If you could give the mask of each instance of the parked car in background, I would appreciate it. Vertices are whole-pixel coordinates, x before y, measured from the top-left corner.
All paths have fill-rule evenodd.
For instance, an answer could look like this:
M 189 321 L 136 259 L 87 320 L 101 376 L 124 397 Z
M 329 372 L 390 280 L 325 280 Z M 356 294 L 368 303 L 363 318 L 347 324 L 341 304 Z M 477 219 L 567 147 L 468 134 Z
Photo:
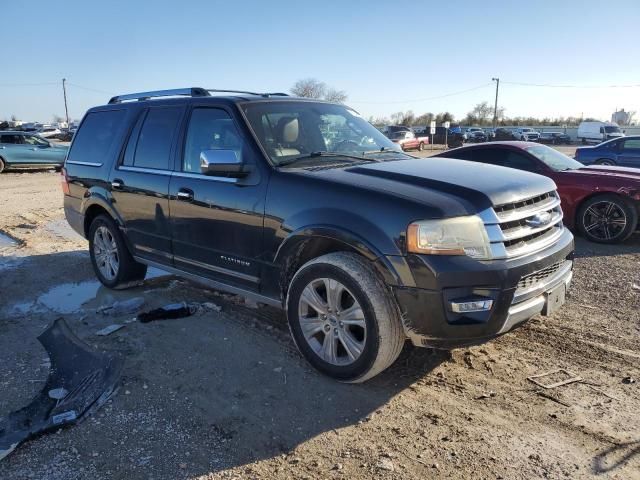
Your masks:
M 503 141 L 516 140 L 516 137 L 514 135 L 513 131 L 509 129 L 500 127 L 502 128 L 495 128 L 494 133 L 493 140 L 498 141 Z
M 539 143 L 558 145 L 564 144 L 569 145 L 571 144 L 571 137 L 565 133 L 561 132 L 542 132 L 538 140 Z
M 488 138 L 485 132 L 481 130 L 475 130 L 475 131 L 468 133 L 467 136 L 466 141 L 470 143 L 477 143 L 486 142 Z
M 89 240 L 90 257 L 97 278 L 108 288 L 122 287 L 144 278 L 148 264 L 217 288 L 285 309 L 293 341 L 310 364 L 327 375 L 344 382 L 364 382 L 393 364 L 408 338 L 415 346 L 446 348 L 481 343 L 505 333 L 538 314 L 548 315 L 563 304 L 572 277 L 573 237 L 561 224 L 526 226 L 558 206 L 554 182 L 542 176 L 474 163 L 458 168 L 458 161 L 444 159 L 417 160 L 406 154 L 356 112 L 343 105 L 271 94 L 232 93 L 228 96 L 212 95 L 198 87 L 113 97 L 107 105 L 90 109 L 80 124 L 63 170 L 64 211 L 71 227 Z
M 61 130 L 55 127 L 47 126 L 45 126 L 40 129 L 37 132 L 39 136 L 46 139 L 55 138 L 62 134 Z
M 464 131 L 464 135 L 465 133 L 467 140 L 473 133 L 474 132 L 483 132 L 482 128 L 478 127 L 469 127 Z
M 460 148 L 441 153 L 435 156 L 452 158 L 508 167 L 524 171 L 540 174 L 552 179 L 556 183 L 562 204 L 564 215 L 564 223 L 571 228 L 575 228 L 586 238 L 592 241 L 602 243 L 619 243 L 624 241 L 638 229 L 638 215 L 640 207 L 640 170 L 629 168 L 594 166 L 586 166 L 554 149 L 547 146 L 528 142 L 495 142 L 487 144 Z M 541 225 L 560 221 L 562 217 L 552 216 L 543 215 L 530 225 L 535 229 L 537 224 Z M 640 148 L 640 136 L 636 143 Z
M 588 147 L 581 147 L 577 148 L 574 158 L 584 164 L 591 165 L 619 166 L 640 168 L 640 136 L 630 136 L 628 137 L 618 138 L 604 142 L 596 146 Z
M 383 134 L 385 134 L 389 139 L 389 135 L 396 132 L 403 131 L 413 131 L 412 127 L 401 125 L 388 125 L 383 127 L 382 128 L 381 130 Z
M 487 137 L 487 140 L 490 141 L 494 139 L 495 137 L 495 129 L 491 128 L 486 128 L 482 131 L 484 131 Z
M 612 139 L 624 136 L 623 132 L 618 125 L 609 122 L 591 121 L 584 121 L 579 124 L 577 135 L 582 144 L 593 143 L 600 143 Z
M 531 128 L 521 127 L 513 129 L 512 133 L 516 140 L 527 141 L 537 141 L 540 136 L 539 132 Z
M 399 145 L 403 151 L 415 149 L 415 150 L 422 151 L 429 142 L 428 136 L 418 136 L 412 131 L 398 131 L 387 134 L 387 137 L 393 142 Z
M 56 145 L 37 135 L 20 131 L 2 131 L 0 134 L 0 172 L 7 168 L 42 167 L 61 167 L 64 161 L 68 148 L 69 147 Z

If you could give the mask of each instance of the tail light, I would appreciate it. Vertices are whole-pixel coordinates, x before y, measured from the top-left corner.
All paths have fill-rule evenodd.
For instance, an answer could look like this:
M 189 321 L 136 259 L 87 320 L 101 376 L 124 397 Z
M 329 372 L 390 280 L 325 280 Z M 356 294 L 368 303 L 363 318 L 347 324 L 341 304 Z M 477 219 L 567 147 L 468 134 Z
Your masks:
M 67 175 L 66 168 L 63 167 L 61 170 L 61 182 L 62 190 L 65 195 L 70 195 L 69 182 L 69 180 Z

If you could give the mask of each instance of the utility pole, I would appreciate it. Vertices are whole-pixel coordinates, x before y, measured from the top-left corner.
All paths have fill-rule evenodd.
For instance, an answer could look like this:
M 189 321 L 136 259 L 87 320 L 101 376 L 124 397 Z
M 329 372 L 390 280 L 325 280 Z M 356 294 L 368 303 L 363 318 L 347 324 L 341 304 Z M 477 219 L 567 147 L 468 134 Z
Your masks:
M 67 128 L 69 128 L 69 118 L 67 102 L 66 87 L 66 78 L 62 78 L 62 82 L 64 99 L 65 109 L 66 118 Z
M 495 81 L 496 83 L 495 102 L 494 109 L 493 128 L 495 129 L 497 126 L 497 107 L 498 103 L 499 83 L 499 78 L 492 78 L 492 81 Z

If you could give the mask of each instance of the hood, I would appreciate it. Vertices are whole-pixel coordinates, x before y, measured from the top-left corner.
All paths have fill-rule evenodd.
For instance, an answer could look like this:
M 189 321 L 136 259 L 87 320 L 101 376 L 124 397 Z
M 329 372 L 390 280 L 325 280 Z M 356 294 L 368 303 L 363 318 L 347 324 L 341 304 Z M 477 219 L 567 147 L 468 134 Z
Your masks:
M 325 178 L 331 181 L 384 192 L 430 205 L 451 204 L 463 202 L 467 207 L 471 205 L 475 213 L 486 208 L 533 197 L 556 189 L 555 183 L 550 179 L 540 175 L 503 167 L 454 159 L 432 157 L 427 159 L 410 159 L 367 164 L 344 168 L 305 170 L 304 174 Z M 469 212 L 446 211 L 449 216 L 461 215 Z
M 640 182 L 640 169 L 634 168 L 611 166 L 590 165 L 571 171 L 573 173 L 584 175 L 607 177 L 616 177 L 627 180 Z

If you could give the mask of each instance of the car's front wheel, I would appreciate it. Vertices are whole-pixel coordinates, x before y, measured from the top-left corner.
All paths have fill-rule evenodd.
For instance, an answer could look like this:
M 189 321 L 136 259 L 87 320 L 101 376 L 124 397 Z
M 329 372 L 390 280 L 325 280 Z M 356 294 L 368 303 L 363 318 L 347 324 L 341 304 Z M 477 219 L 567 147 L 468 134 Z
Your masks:
M 92 221 L 89 232 L 89 245 L 91 261 L 98 279 L 106 286 L 113 289 L 126 287 L 133 282 L 143 280 L 146 274 L 147 266 L 135 261 L 131 255 L 117 226 L 113 219 L 105 215 L 99 215 Z
M 424 149 L 424 142 L 420 142 L 418 146 L 418 150 L 420 151 L 423 151 Z
M 595 164 L 605 166 L 615 166 L 616 164 L 615 162 L 609 159 L 600 159 L 596 161 Z
M 0 173 L 2 173 L 3 172 L 5 168 L 5 164 L 2 158 L 0 158 Z
M 289 287 L 286 305 L 290 331 L 299 350 L 309 363 L 322 373 L 343 382 L 357 383 L 366 381 L 386 369 L 396 360 L 404 345 L 405 337 L 399 314 L 391 293 L 366 259 L 352 253 L 338 252 L 322 256 L 308 262 L 300 268 L 294 276 Z
M 638 221 L 638 212 L 634 205 L 627 200 L 617 195 L 607 194 L 593 197 L 582 204 L 578 211 L 577 220 L 577 227 L 584 237 L 594 242 L 611 244 L 623 242 L 631 236 L 636 229 Z

